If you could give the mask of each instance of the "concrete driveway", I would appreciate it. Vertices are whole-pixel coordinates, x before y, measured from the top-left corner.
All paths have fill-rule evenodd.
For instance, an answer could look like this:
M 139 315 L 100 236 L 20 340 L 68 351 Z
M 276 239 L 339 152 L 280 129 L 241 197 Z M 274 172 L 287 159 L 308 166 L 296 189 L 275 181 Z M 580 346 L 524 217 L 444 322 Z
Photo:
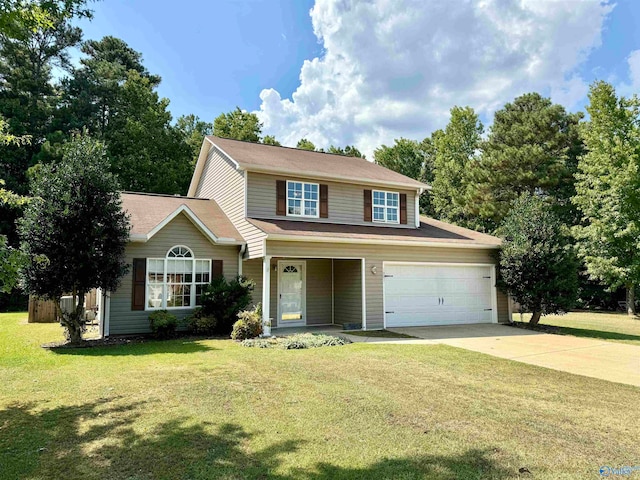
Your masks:
M 437 327 L 412 327 L 388 329 L 394 331 L 410 335 L 420 339 L 376 339 L 368 337 L 369 342 L 383 340 L 387 343 L 440 343 L 521 362 L 567 372 L 631 385 L 640 386 L 640 346 L 568 336 L 540 333 L 498 324 L 472 325 Z

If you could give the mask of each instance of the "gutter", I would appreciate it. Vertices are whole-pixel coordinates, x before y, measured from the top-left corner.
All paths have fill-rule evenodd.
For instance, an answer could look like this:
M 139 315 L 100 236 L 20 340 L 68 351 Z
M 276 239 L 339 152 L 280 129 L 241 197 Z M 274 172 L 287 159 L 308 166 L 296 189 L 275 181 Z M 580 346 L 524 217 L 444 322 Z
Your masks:
M 493 244 L 479 244 L 436 242 L 427 242 L 404 240 L 365 239 L 345 237 L 325 237 L 303 236 L 295 236 L 275 234 L 268 234 L 267 240 L 276 241 L 306 242 L 329 243 L 356 244 L 379 245 L 391 245 L 404 246 L 429 247 L 471 249 L 498 249 L 502 246 Z

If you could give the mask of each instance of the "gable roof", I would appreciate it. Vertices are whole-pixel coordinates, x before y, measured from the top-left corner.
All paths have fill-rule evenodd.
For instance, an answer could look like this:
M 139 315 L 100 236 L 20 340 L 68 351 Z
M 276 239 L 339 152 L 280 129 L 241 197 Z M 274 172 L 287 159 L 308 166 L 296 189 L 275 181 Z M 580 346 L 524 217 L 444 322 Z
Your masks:
M 429 246 L 460 248 L 499 248 L 502 242 L 500 238 L 442 222 L 422 215 L 420 225 L 418 229 L 377 226 L 340 224 L 283 220 L 247 219 L 253 224 L 267 234 L 267 239 L 274 240 L 287 240 L 321 242 L 404 245 Z
M 186 215 L 199 230 L 214 243 L 221 244 L 241 245 L 245 243 L 242 237 L 214 200 L 176 196 L 123 192 L 121 196 L 123 209 L 129 214 L 131 226 L 130 237 L 131 241 L 146 242 L 178 215 L 182 213 Z
M 256 172 L 357 183 L 375 186 L 384 186 L 414 190 L 430 189 L 428 185 L 364 159 L 334 154 L 234 140 L 212 136 L 206 136 L 190 188 L 190 195 L 194 192 L 200 179 L 207 156 L 203 151 L 215 146 L 234 162 L 237 169 Z

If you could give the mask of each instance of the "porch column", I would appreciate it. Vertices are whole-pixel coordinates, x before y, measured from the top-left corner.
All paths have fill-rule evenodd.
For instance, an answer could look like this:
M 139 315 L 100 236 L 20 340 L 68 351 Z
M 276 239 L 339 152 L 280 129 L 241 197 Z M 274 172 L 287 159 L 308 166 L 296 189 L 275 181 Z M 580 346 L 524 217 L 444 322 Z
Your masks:
M 362 312 L 362 330 L 367 330 L 366 294 L 366 258 L 361 258 L 361 290 Z
M 271 256 L 266 256 L 266 254 L 263 258 L 263 271 L 262 294 L 262 314 L 263 326 L 267 324 L 270 317 L 270 274 Z M 267 334 L 267 330 L 265 327 L 265 334 Z

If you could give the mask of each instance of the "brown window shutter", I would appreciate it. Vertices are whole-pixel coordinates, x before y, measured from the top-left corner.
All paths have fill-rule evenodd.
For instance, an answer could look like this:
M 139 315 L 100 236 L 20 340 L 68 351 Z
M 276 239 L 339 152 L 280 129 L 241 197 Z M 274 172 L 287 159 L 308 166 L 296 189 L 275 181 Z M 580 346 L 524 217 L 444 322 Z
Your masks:
M 400 194 L 400 223 L 403 224 L 407 224 L 407 195 L 405 194 Z
M 146 270 L 146 258 L 133 258 L 133 269 L 132 276 L 133 280 L 132 291 L 132 303 L 131 310 L 145 310 L 145 292 Z
M 286 181 L 282 180 L 276 180 L 276 194 L 277 198 L 276 213 L 278 215 L 286 215 Z
M 364 221 L 368 222 L 372 221 L 372 190 L 364 190 Z
M 218 278 L 219 277 L 223 275 L 223 261 L 221 260 L 213 260 L 212 263 L 212 279 Z
M 319 214 L 320 218 L 328 218 L 328 185 L 324 184 L 320 184 L 319 189 L 320 187 L 320 210 Z

